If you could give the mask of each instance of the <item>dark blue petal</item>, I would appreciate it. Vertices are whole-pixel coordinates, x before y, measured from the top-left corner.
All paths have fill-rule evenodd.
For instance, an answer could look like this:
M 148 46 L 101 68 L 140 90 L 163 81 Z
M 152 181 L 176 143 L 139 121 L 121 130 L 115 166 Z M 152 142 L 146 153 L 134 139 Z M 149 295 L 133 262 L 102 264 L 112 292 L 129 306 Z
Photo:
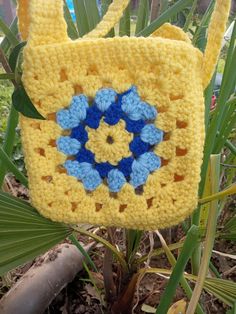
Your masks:
M 114 169 L 115 167 L 110 164 L 111 163 L 105 162 L 103 163 L 97 163 L 95 164 L 95 168 L 99 173 L 102 178 L 108 177 L 107 176 L 110 170 Z
M 136 157 L 137 157 L 146 152 L 149 150 L 150 146 L 148 143 L 143 142 L 139 136 L 138 136 L 134 138 L 132 142 L 131 142 L 129 146 L 131 151 L 132 151 L 135 156 Z
M 123 112 L 119 103 L 113 103 L 107 110 L 105 113 L 105 117 L 104 121 L 110 125 L 114 125 L 117 124 L 122 117 L 123 116 Z
M 88 140 L 88 136 L 87 132 L 84 127 L 84 126 L 80 124 L 78 127 L 72 129 L 71 136 L 70 134 L 71 138 L 74 138 L 78 140 L 81 144 L 85 144 Z
M 132 157 L 127 157 L 129 158 L 124 158 L 120 161 L 118 165 L 118 169 L 123 173 L 125 177 L 129 177 L 132 171 L 132 164 L 134 160 L 134 158 Z
M 87 111 L 87 116 L 85 120 L 84 119 L 85 124 L 91 128 L 96 129 L 98 128 L 100 121 L 101 118 L 103 113 L 94 105 L 90 107 L 89 107 Z
M 135 121 L 130 119 L 126 116 L 122 118 L 125 120 L 126 124 L 126 129 L 128 132 L 135 133 L 140 133 L 143 128 L 144 128 L 145 124 L 144 120 L 139 120 Z
M 81 163 L 82 162 L 86 162 L 92 164 L 95 162 L 94 155 L 91 151 L 86 149 L 87 148 L 81 148 L 79 152 L 76 156 L 76 160 Z

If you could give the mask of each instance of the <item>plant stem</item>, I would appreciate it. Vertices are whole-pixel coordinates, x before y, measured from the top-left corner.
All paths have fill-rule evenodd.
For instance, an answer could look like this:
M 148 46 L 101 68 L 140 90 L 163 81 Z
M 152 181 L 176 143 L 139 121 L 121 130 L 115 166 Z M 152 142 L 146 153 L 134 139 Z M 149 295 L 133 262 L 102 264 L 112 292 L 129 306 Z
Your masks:
M 13 173 L 18 180 L 25 186 L 28 187 L 28 181 L 26 177 L 24 176 L 22 172 L 18 170 L 18 169 L 15 165 L 11 160 L 4 150 L 0 146 L 0 159 L 2 162 L 4 167 L 6 168 Z
M 166 243 L 166 242 L 162 236 L 158 231 L 157 233 L 164 251 L 168 259 L 168 260 L 172 267 L 176 267 L 175 266 L 177 262 L 169 247 Z M 184 277 L 184 275 L 182 275 L 180 281 L 180 283 L 188 298 L 190 300 L 192 296 L 192 290 L 187 281 Z M 199 303 L 197 306 L 196 313 L 199 314 L 204 314 L 204 312 Z M 183 242 L 182 245 L 183 246 L 185 242 Z
M 156 314 L 166 314 L 169 308 L 173 298 L 176 291 L 176 289 L 182 277 L 187 263 L 191 255 L 194 248 L 198 242 L 199 238 L 199 228 L 196 226 L 192 225 L 187 234 L 186 241 L 185 239 L 184 245 L 177 261 L 176 265 L 175 265 L 169 280 L 166 288 L 163 294 L 160 302 L 158 307 L 156 311 Z
M 218 200 L 227 196 L 232 195 L 236 193 L 236 184 L 232 184 L 232 185 L 221 191 L 217 193 L 213 194 L 210 195 L 210 196 L 199 199 L 199 203 L 202 204 L 215 200 Z
M 11 108 L 8 119 L 6 132 L 5 139 L 4 143 L 2 149 L 3 147 L 4 152 L 9 156 L 12 154 L 13 146 L 14 146 L 15 134 L 16 134 L 15 130 L 17 126 L 18 122 L 18 113 L 14 108 L 12 105 Z M 1 168 L 0 175 L 0 189 L 3 183 L 6 171 L 6 168 L 1 160 L 0 161 L 0 170 Z
M 95 272 L 99 272 L 98 271 L 95 265 L 90 257 L 88 253 L 83 247 L 77 239 L 76 235 L 73 232 L 69 237 L 69 238 L 71 241 L 78 249 L 85 258 L 87 261 L 91 266 L 94 270 Z
M 142 36 L 146 37 L 150 35 L 151 34 L 164 23 L 168 21 L 171 17 L 184 9 L 188 4 L 192 2 L 192 0 L 181 0 L 177 2 L 169 8 L 156 19 L 152 22 L 145 28 L 140 32 L 136 35 L 138 36 Z
M 128 273 L 128 267 L 126 262 L 122 253 L 116 249 L 113 245 L 106 240 L 99 236 L 95 234 L 80 228 L 74 227 L 73 229 L 77 232 L 92 238 L 93 239 L 97 242 L 99 242 L 112 251 L 114 255 L 120 263 L 125 273 Z
M 218 202 L 219 201 L 215 200 L 210 203 L 210 208 L 207 227 L 206 237 L 203 254 L 199 271 L 199 275 L 194 289 L 193 294 L 188 307 L 186 314 L 190 314 L 194 313 L 203 288 L 204 283 L 208 270 L 213 247 L 214 243 L 216 228 L 217 224 L 218 210 Z M 210 166 L 211 188 L 211 192 L 216 193 L 219 187 L 220 169 L 220 155 L 212 155 L 210 161 Z
M 192 17 L 197 6 L 197 4 L 198 0 L 194 0 L 191 7 L 190 11 L 188 15 L 185 23 L 183 29 L 185 32 L 188 31 L 190 24 L 192 20 Z

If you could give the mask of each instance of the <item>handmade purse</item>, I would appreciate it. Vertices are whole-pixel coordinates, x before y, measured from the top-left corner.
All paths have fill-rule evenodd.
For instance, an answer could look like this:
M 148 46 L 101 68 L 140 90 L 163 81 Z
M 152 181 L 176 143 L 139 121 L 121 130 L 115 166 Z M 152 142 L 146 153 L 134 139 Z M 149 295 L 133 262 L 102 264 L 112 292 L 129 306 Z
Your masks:
M 23 84 L 34 105 L 47 120 L 37 120 L 21 116 L 20 122 L 25 160 L 28 172 L 31 202 L 41 214 L 53 220 L 69 223 L 85 223 L 149 230 L 170 226 L 178 223 L 187 217 L 196 207 L 204 141 L 204 104 L 203 91 L 210 81 L 219 53 L 230 6 L 230 0 L 217 0 L 208 33 L 208 40 L 204 54 L 191 45 L 189 38 L 180 28 L 166 24 L 161 27 L 150 37 L 125 37 L 103 38 L 120 18 L 129 1 L 125 0 L 114 0 L 103 19 L 94 30 L 82 38 L 74 41 L 68 38 L 66 24 L 63 17 L 63 0 L 20 0 L 18 4 L 19 27 L 22 39 L 28 41 L 24 51 L 23 76 Z

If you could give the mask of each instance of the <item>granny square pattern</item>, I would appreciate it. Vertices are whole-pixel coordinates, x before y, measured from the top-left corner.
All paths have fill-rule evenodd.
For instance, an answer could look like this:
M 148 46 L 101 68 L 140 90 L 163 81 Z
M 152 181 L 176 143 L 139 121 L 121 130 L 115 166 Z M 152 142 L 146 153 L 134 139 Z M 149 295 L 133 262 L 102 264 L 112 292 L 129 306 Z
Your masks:
M 97 92 L 94 100 L 90 107 L 88 98 L 82 94 L 73 97 L 70 106 L 57 112 L 57 123 L 65 130 L 71 129 L 71 136 L 62 136 L 57 139 L 57 149 L 69 157 L 73 156 L 73 160 L 69 159 L 63 165 L 69 175 L 73 176 L 82 181 L 85 189 L 89 191 L 95 190 L 102 182 L 106 182 L 109 188 L 110 192 L 119 192 L 125 183 L 127 182 L 135 188 L 142 186 L 146 181 L 149 174 L 161 167 L 161 159 L 153 151 L 155 146 L 163 140 L 163 132 L 153 124 L 157 116 L 157 112 L 156 108 L 141 100 L 136 87 L 132 86 L 129 90 L 121 94 L 116 93 L 112 88 L 102 89 Z

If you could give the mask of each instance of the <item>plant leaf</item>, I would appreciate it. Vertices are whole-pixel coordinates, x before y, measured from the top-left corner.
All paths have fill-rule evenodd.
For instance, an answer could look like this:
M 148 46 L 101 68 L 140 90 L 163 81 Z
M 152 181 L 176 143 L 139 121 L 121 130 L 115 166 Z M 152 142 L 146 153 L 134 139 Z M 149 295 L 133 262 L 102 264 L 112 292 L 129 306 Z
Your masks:
M 180 314 L 178 313 L 185 314 L 186 312 L 186 306 L 187 304 L 185 300 L 183 299 L 181 300 L 180 300 L 174 303 L 170 308 L 167 313 L 168 314 Z
M 98 8 L 97 4 L 97 0 L 91 0 L 89 1 L 85 1 L 85 8 L 87 13 L 87 17 L 89 26 L 89 30 L 91 30 L 95 28 L 99 22 L 100 21 L 100 17 Z
M 137 20 L 135 34 L 137 35 L 139 33 L 147 26 L 149 17 L 149 1 L 147 0 L 141 0 L 139 4 L 139 6 Z
M 11 80 L 15 78 L 15 74 L 13 73 L 1 73 L 0 76 L 0 80 Z
M 7 54 L 11 46 L 11 42 L 9 40 L 7 36 L 5 36 L 1 42 L 0 44 L 0 48 L 2 49 L 5 54 Z M 15 36 L 17 36 L 18 32 L 17 17 L 15 17 L 9 28 L 10 30 L 14 35 Z
M 43 253 L 64 239 L 73 231 L 66 225 L 49 220 L 43 217 L 28 203 L 1 191 L 0 193 L 0 249 L 1 253 L 0 258 L 0 275 L 2 275 L 8 271 L 30 260 Z
M 130 18 L 130 3 L 125 10 L 123 16 L 120 21 L 119 26 L 119 36 L 130 36 L 130 29 L 131 25 Z
M 19 42 L 15 35 L 12 31 L 2 19 L 0 17 L 0 28 L 3 32 L 13 47 L 15 47 Z
M 77 29 L 78 29 L 79 34 L 81 37 L 85 35 L 89 30 L 88 18 L 87 15 L 85 7 L 84 0 L 73 0 L 74 9 L 76 18 Z
M 67 4 L 65 0 L 64 2 L 64 17 L 67 24 L 67 33 L 70 38 L 73 39 L 73 40 L 78 38 L 79 36 L 78 32 L 75 26 L 71 15 Z
M 10 158 L 2 148 L 1 146 L 0 149 L 0 159 L 5 167 L 14 174 L 17 179 L 25 186 L 27 187 L 28 186 L 28 182 L 26 178 L 20 170 L 19 172 L 19 170 L 11 160 Z
M 220 237 L 226 239 L 230 240 L 234 240 L 235 242 L 236 238 L 236 217 L 234 217 L 230 219 L 225 225 L 223 229 L 220 233 Z
M 14 72 L 16 67 L 19 54 L 20 53 L 22 48 L 26 45 L 26 41 L 25 41 L 23 42 L 22 42 L 15 46 L 11 53 L 9 57 L 9 64 L 11 68 L 12 72 Z
M 23 86 L 18 86 L 14 91 L 12 95 L 12 101 L 14 108 L 25 116 L 31 118 L 45 120 L 45 119 L 37 110 L 34 106 L 26 92 Z
M 153 307 L 149 305 L 145 304 L 143 304 L 141 308 L 142 311 L 146 313 L 156 313 L 156 309 Z
M 140 32 L 136 35 L 138 36 L 142 36 L 146 37 L 153 33 L 156 29 L 158 29 L 161 25 L 169 20 L 179 12 L 181 11 L 191 3 L 192 3 L 192 0 L 182 0 L 178 1 L 164 12 L 156 19 L 146 27 Z
M 174 267 L 171 275 L 165 290 L 163 294 L 162 295 L 160 302 L 156 311 L 156 313 L 160 314 L 164 314 L 168 312 L 167 311 L 176 291 L 176 289 L 184 273 L 185 268 L 188 261 L 194 249 L 198 242 L 199 238 L 199 229 L 196 225 L 192 225 L 187 234 L 187 236 L 180 254 L 178 258 L 177 262 Z

